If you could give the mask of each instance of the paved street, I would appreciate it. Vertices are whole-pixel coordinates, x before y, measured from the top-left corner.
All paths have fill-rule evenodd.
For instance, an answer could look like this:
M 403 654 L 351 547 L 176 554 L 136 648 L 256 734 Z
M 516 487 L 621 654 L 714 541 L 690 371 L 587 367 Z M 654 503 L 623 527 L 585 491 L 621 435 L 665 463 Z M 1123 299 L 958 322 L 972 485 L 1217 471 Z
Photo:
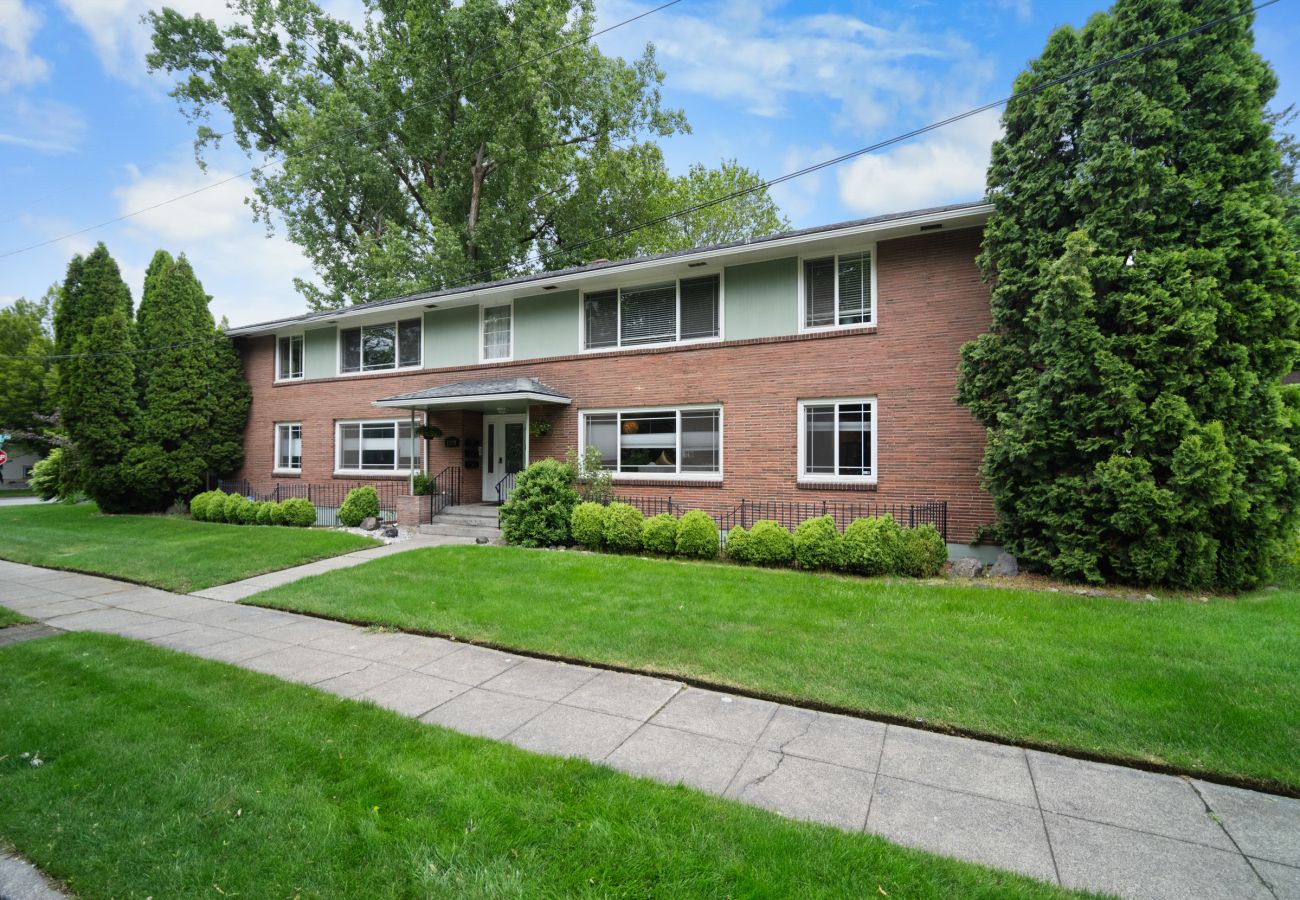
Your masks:
M 446 640 L 366 630 L 324 620 L 0 561 L 0 603 L 58 629 L 115 633 L 309 685 L 341 696 L 367 700 L 428 723 L 500 740 L 537 752 L 583 757 L 629 773 L 687 785 L 798 818 L 880 835 L 899 843 L 1027 874 L 1054 883 L 1136 898 L 1300 898 L 1300 801 L 1206 783 L 798 708 L 683 686 L 672 681 L 546 661 Z

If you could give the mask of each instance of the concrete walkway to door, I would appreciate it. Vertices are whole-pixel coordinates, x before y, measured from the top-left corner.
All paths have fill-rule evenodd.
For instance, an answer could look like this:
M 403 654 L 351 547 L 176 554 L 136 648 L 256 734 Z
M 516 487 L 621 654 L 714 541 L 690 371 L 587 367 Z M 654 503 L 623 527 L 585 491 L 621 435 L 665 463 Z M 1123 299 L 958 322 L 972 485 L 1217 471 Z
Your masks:
M 1300 800 L 836 715 L 684 686 L 673 681 L 547 661 L 441 639 L 372 631 L 300 615 L 167 592 L 100 578 L 0 562 L 0 603 L 56 628 L 109 632 L 221 661 L 380 705 L 431 724 L 509 742 L 530 751 L 586 758 L 626 772 L 692 787 L 790 816 L 869 833 L 945 855 L 1024 873 L 1054 883 L 1136 898 L 1300 898 Z

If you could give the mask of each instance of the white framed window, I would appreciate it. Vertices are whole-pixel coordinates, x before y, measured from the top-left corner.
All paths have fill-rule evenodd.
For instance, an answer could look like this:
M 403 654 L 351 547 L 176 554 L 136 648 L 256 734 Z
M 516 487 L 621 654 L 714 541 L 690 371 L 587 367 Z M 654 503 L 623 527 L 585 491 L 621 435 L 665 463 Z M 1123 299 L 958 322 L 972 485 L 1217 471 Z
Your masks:
M 875 324 L 876 271 L 873 246 L 860 251 L 805 258 L 800 259 L 800 328 L 803 332 L 827 330 Z
M 303 335 L 277 336 L 276 349 L 276 380 L 280 381 L 300 379 L 304 377 L 304 339 Z
M 876 399 L 871 397 L 858 398 L 803 400 L 798 402 L 798 480 L 804 482 L 830 482 L 875 483 L 877 475 L 876 460 Z
M 716 405 L 622 410 L 595 410 L 582 412 L 582 447 L 594 446 L 601 452 L 601 468 L 611 470 L 616 477 L 632 479 L 679 478 L 718 480 L 722 477 L 722 407 Z
M 481 343 L 480 342 L 481 361 L 503 361 L 512 359 L 513 347 L 512 339 L 513 333 L 513 303 L 487 307 L 480 307 Z
M 302 432 L 301 423 L 277 423 L 275 431 L 275 472 L 296 473 L 301 471 L 302 465 Z
M 335 474 L 409 474 L 413 469 L 421 468 L 423 442 L 413 438 L 412 424 L 408 419 L 398 420 L 367 420 L 336 423 L 335 448 Z
M 649 284 L 586 293 L 581 296 L 582 348 L 585 352 L 717 340 L 722 335 L 722 280 L 720 275 L 712 274 L 694 278 L 684 278 Z
M 397 321 L 339 329 L 339 374 L 354 374 L 378 371 L 421 367 L 422 354 L 422 318 L 413 318 Z

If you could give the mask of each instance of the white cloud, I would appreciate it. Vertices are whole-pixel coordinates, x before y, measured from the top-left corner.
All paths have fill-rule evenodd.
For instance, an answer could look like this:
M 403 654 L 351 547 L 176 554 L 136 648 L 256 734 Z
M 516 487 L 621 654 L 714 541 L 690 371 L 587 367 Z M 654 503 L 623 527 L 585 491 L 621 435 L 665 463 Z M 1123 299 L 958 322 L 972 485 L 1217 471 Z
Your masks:
M 839 173 L 839 196 L 844 205 L 862 215 L 878 214 L 977 199 L 983 194 L 991 144 L 1001 133 L 998 110 L 993 110 L 940 129 L 922 138 L 889 151 L 861 157 L 847 164 Z
M 824 169 L 778 185 L 770 189 L 770 193 L 783 212 L 795 222 L 804 221 L 813 213 L 822 190 Z M 829 143 L 810 148 L 793 147 L 787 150 L 782 162 L 781 173 L 796 171 L 816 162 L 836 156 L 837 152 Z
M 52 99 L 33 100 L 19 97 L 0 101 L 0 143 L 48 153 L 68 153 L 77 150 L 85 138 L 88 127 L 79 109 Z
M 42 22 L 40 15 L 24 6 L 22 0 L 0 0 L 0 93 L 16 86 L 34 84 L 47 78 L 50 70 L 47 61 L 31 52 L 31 43 Z

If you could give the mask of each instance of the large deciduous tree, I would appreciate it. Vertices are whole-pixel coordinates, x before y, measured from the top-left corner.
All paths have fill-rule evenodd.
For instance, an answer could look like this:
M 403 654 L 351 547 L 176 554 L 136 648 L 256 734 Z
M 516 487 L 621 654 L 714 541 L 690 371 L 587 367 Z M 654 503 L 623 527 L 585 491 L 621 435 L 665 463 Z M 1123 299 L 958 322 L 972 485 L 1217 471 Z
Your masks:
M 983 472 L 996 504 L 1004 543 L 1031 565 L 1068 578 L 1239 589 L 1261 584 L 1284 547 L 1294 545 L 1300 487 L 1299 435 L 1293 403 L 1285 402 L 1279 380 L 1295 363 L 1300 279 L 1273 180 L 1280 159 L 1263 112 L 1277 81 L 1254 50 L 1248 16 L 1011 102 L 1004 113 L 1005 136 L 995 144 L 987 183 L 995 210 L 987 229 L 981 264 L 992 285 L 992 331 L 963 348 L 959 397 L 990 430 Z M 1121 0 L 1080 29 L 1060 28 L 1015 85 L 1018 92 L 1248 6 L 1247 0 Z
M 239 22 L 226 27 L 167 8 L 149 14 L 154 48 L 148 59 L 151 69 L 182 75 L 173 92 L 184 112 L 199 123 L 196 149 L 200 156 L 224 137 L 206 123 L 215 111 L 229 115 L 233 140 L 255 161 L 282 160 L 255 173 L 254 210 L 270 226 L 273 211 L 283 218 L 289 236 L 312 261 L 322 285 L 297 284 L 314 308 L 335 306 L 502 274 L 502 269 L 535 266 L 541 253 L 552 267 L 575 261 L 563 248 L 582 245 L 663 212 L 665 195 L 697 196 L 704 187 L 753 186 L 757 176 L 732 163 L 717 170 L 693 169 L 682 185 L 669 177 L 654 139 L 689 130 L 681 112 L 663 108 L 660 98 L 662 75 L 650 46 L 634 62 L 606 56 L 588 42 L 595 18 L 591 0 L 465 0 L 365 0 L 365 23 L 357 27 L 327 15 L 310 0 L 233 0 Z M 744 237 L 785 225 L 765 191 L 744 201 L 699 214 L 683 227 L 651 229 L 577 254 L 576 258 L 675 249 L 698 237 L 719 233 Z
M 57 296 L 57 288 L 53 288 L 40 302 L 21 299 L 0 310 L 0 432 L 11 434 L 10 451 L 17 447 L 42 452 L 52 444 L 53 438 L 49 431 L 54 411 L 52 368 L 51 356 L 53 348 L 50 320 L 52 298 Z

